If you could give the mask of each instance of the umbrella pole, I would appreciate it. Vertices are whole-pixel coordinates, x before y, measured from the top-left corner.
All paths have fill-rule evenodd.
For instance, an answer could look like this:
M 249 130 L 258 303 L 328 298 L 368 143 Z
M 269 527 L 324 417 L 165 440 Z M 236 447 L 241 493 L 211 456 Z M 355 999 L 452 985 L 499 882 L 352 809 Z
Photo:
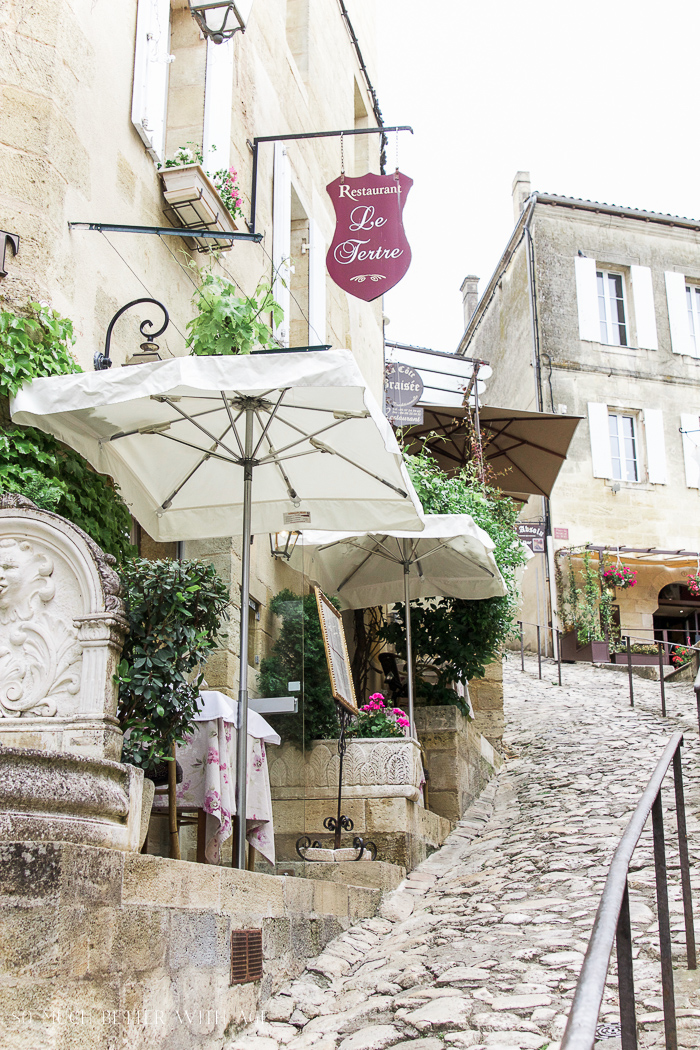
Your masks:
M 248 672 L 249 606 L 253 466 L 252 465 L 254 408 L 245 409 L 246 424 L 245 436 L 243 514 L 241 573 L 241 589 L 239 671 L 238 723 L 236 773 L 237 793 L 237 810 L 236 833 L 233 856 L 233 866 L 241 870 L 246 869 L 247 752 Z
M 407 674 L 409 733 L 412 738 L 415 734 L 414 717 L 414 675 L 411 630 L 410 587 L 409 575 L 410 571 L 410 565 L 408 557 L 408 540 L 403 540 L 404 552 L 404 597 L 405 603 L 406 643 Z

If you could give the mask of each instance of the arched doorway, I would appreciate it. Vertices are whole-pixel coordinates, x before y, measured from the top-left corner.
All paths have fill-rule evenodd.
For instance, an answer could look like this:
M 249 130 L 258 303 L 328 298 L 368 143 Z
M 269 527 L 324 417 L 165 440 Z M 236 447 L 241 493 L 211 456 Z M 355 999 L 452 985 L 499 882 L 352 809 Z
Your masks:
M 686 644 L 689 637 L 691 645 L 700 639 L 700 598 L 694 597 L 684 583 L 673 583 L 665 585 L 659 593 L 657 610 L 653 616 L 654 636 L 656 640 L 679 644 Z

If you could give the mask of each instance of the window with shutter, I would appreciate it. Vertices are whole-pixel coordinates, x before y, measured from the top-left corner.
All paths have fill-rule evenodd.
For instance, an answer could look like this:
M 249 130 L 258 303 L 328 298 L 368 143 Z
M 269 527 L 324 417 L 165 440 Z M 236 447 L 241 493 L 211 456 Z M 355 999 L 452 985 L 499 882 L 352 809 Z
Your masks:
M 665 273 L 665 280 L 672 349 L 674 353 L 692 356 L 699 356 L 697 346 L 691 338 L 685 275 L 670 271 Z
M 600 324 L 599 320 L 595 260 L 579 256 L 575 258 L 575 273 L 580 339 L 589 341 L 600 342 Z
M 634 415 L 626 413 L 608 412 L 608 419 L 610 442 L 610 450 L 613 479 L 631 482 L 636 482 L 640 480 L 640 476 L 636 419 Z
M 682 413 L 681 418 L 681 429 L 682 435 L 687 488 L 700 488 L 700 414 Z
M 273 234 L 272 241 L 273 271 L 273 296 L 284 312 L 282 323 L 274 328 L 274 335 L 285 347 L 290 345 L 290 277 L 291 255 L 291 174 L 286 144 L 277 141 L 274 145 L 273 195 Z
M 662 412 L 658 409 L 645 409 L 643 414 L 645 435 L 648 479 L 651 484 L 667 484 L 667 477 L 665 443 Z
M 170 0 L 138 0 L 134 73 L 131 119 L 152 158 L 160 162 L 164 161 L 167 96 L 169 65 L 173 57 L 169 54 L 170 34 Z
M 308 290 L 309 320 L 309 344 L 323 344 L 326 340 L 326 263 L 325 259 L 326 247 L 318 223 L 315 219 L 309 218 L 309 267 Z
M 612 479 L 613 472 L 608 415 L 608 405 L 598 403 L 588 403 L 588 418 L 593 470 L 594 477 Z
M 228 169 L 230 164 L 231 140 L 231 126 L 233 91 L 234 43 L 233 38 L 217 44 L 207 40 L 207 51 L 204 108 L 203 141 L 204 169 L 212 173 L 222 169 Z
M 636 331 L 636 347 L 652 350 L 658 350 L 658 341 L 651 269 L 647 267 L 632 265 L 630 269 L 630 278 L 634 303 L 634 315 Z
M 624 284 L 624 276 L 620 273 L 616 273 L 605 270 L 596 270 L 600 332 L 599 341 L 604 344 L 620 346 L 628 346 L 629 342 Z

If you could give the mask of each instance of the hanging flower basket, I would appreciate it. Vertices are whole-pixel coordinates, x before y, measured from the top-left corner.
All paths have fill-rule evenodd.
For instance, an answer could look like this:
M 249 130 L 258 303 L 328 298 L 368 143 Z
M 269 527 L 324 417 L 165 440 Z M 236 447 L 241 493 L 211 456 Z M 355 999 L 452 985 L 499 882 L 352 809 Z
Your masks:
M 693 597 L 700 597 L 700 573 L 688 574 L 688 589 Z
M 633 587 L 637 581 L 637 570 L 627 566 L 612 566 L 605 569 L 602 574 L 603 582 L 609 587 L 613 587 L 621 589 L 627 589 Z

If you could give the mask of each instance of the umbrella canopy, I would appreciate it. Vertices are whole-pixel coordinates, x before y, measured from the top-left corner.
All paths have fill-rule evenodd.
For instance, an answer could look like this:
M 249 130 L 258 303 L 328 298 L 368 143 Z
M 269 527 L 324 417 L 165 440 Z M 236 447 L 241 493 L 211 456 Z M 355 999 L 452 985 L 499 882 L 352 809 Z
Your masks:
M 581 417 L 487 407 L 480 408 L 479 420 L 484 446 L 484 460 L 496 474 L 496 483 L 507 494 L 526 501 L 531 494 L 549 497 Z M 405 434 L 407 450 L 414 455 L 424 445 L 446 473 L 455 473 L 473 458 L 470 440 L 469 410 L 465 408 L 433 407 L 425 406 L 423 425 L 411 427 Z
M 423 532 L 397 531 L 356 535 L 308 531 L 303 533 L 292 557 L 292 565 L 306 554 L 310 556 L 304 569 L 327 592 L 337 594 L 344 608 L 363 608 L 402 600 L 406 603 L 407 667 L 410 729 L 414 727 L 413 707 L 414 691 L 410 614 L 410 600 L 438 596 L 472 599 L 482 599 L 504 595 L 507 589 L 493 556 L 494 544 L 486 532 L 476 525 L 470 515 L 426 515 Z
M 114 477 L 138 522 L 157 542 L 239 534 L 243 527 L 245 439 L 246 418 L 252 423 L 250 455 L 256 475 L 251 527 L 253 533 L 274 532 L 290 526 L 331 529 L 420 528 L 420 504 L 407 475 L 393 431 L 368 390 L 351 352 L 343 350 L 302 353 L 261 353 L 240 357 L 189 357 L 99 372 L 38 379 L 24 386 L 11 403 L 13 421 L 47 431 L 81 453 L 96 470 Z
M 241 357 L 182 358 L 101 372 L 38 379 L 22 388 L 10 405 L 14 421 L 47 431 L 81 453 L 98 470 L 114 477 L 138 521 L 157 542 L 242 533 L 241 609 L 249 607 L 250 543 L 253 532 L 271 532 L 314 525 L 330 529 L 400 527 L 421 529 L 420 503 L 409 480 L 393 432 L 371 396 L 350 351 L 340 350 L 303 353 L 259 353 Z M 240 616 L 237 770 L 237 812 L 246 813 L 248 682 L 248 616 Z M 234 858 L 239 869 L 245 867 L 245 819 L 238 822 Z

